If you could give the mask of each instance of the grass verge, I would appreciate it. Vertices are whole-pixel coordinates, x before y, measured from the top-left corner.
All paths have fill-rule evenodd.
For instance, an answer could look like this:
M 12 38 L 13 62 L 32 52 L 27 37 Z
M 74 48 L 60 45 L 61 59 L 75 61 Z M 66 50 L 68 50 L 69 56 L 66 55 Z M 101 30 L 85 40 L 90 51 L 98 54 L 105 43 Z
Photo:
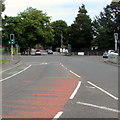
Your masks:
M 0 59 L 0 64 L 2 64 L 12 61 L 10 60 L 4 59 Z

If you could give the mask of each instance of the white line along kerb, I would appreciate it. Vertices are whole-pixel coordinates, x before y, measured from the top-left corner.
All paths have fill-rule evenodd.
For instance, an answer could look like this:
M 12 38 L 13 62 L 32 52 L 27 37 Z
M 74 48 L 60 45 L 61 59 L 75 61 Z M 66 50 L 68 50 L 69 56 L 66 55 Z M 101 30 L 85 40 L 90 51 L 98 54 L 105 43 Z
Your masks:
M 96 85 L 89 81 L 87 81 L 88 83 L 100 90 L 108 95 L 116 100 L 117 100 L 119 99 L 110 93 L 104 90 Z
M 32 66 L 33 65 L 29 65 L 29 66 L 22 70 L 17 73 L 5 78 L 0 80 L 0 82 L 4 81 L 17 75 L 23 72 Z

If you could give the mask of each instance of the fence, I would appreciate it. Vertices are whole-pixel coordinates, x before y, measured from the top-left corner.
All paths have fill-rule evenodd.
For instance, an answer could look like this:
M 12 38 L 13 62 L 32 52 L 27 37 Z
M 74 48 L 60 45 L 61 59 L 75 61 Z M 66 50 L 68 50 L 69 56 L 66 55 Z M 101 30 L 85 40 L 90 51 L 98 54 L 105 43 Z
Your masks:
M 84 55 L 87 55 L 90 56 L 88 55 L 92 56 L 90 55 L 95 56 L 99 56 L 103 55 L 104 52 L 102 51 L 79 51 L 84 53 Z M 78 52 L 72 52 L 72 55 L 78 55 Z
M 12 56 L 11 58 L 11 53 L 9 52 L 3 52 L 2 55 L 2 59 L 6 59 L 11 60 Z M 19 53 L 15 53 L 13 56 L 13 60 L 20 61 L 20 54 Z

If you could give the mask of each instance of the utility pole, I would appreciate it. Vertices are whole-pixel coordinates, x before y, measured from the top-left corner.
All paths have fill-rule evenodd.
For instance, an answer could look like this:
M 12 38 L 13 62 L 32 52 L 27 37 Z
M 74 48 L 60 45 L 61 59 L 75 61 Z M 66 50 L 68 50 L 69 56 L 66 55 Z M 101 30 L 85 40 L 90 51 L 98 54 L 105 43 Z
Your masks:
M 115 43 L 115 51 L 117 51 L 117 47 L 119 46 L 117 46 L 118 40 L 118 33 L 114 33 Z
M 63 46 L 63 36 L 61 31 L 61 49 Z

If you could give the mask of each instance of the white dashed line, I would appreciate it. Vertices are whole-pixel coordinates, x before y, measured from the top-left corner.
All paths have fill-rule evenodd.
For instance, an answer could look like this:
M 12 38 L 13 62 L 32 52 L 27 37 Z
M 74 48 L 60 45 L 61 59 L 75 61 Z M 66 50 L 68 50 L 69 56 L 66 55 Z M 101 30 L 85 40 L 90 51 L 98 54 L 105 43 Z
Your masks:
M 80 78 L 82 76 L 80 76 L 72 71 L 70 69 L 70 72 Z
M 60 118 L 60 116 L 64 113 L 61 111 L 59 112 L 55 115 L 55 116 L 53 120 Z
M 33 65 L 29 65 L 29 66 L 22 70 L 18 72 L 17 73 L 5 78 L 0 80 L 0 82 L 4 81 L 13 77 L 25 71 Z
M 102 106 L 100 106 L 92 104 L 81 102 L 77 102 L 77 104 L 80 104 L 86 106 L 92 107 L 100 109 L 106 110 L 114 112 L 120 113 L 120 111 L 115 109 L 110 108 Z
M 75 96 L 77 92 L 80 87 L 82 82 L 80 81 L 79 80 L 77 87 L 76 88 L 72 94 L 69 99 L 73 99 Z M 80 78 L 82 77 L 72 71 L 68 69 L 61 63 L 60 64 L 61 66 L 68 70 L 69 70 L 69 72 L 73 74 L 79 78 Z
M 118 98 L 113 95 L 112 94 L 108 92 L 96 85 L 89 81 L 87 81 L 88 83 L 100 90 L 108 95 L 116 100 L 118 100 Z

